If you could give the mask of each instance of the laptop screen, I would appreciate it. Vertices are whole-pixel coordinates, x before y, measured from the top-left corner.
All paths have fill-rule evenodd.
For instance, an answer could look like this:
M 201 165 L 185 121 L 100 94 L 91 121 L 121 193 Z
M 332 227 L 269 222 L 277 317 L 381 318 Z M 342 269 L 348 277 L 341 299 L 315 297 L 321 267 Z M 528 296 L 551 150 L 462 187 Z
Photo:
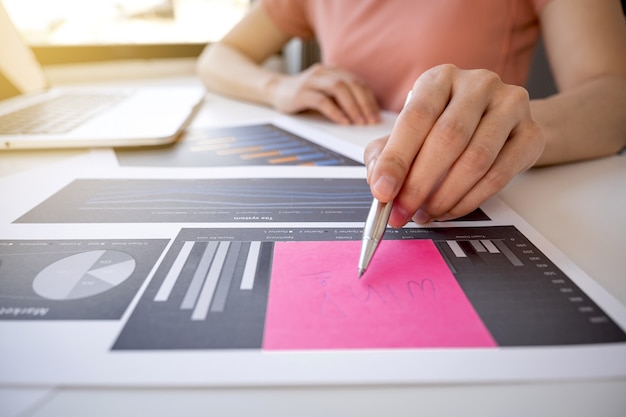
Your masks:
M 48 86 L 42 69 L 31 50 L 26 44 L 11 21 L 0 1 L 0 99 L 5 99 L 21 93 L 29 93 L 43 90 Z
M 5 77 L 4 73 L 0 72 L 0 100 L 4 100 L 21 94 L 21 93 L 12 82 Z

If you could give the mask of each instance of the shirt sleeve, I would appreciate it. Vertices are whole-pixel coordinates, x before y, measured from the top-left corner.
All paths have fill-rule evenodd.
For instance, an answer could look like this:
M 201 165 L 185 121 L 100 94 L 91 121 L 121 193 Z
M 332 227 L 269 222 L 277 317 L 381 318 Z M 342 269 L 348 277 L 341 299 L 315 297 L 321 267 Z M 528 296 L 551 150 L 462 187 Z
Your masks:
M 277 27 L 289 35 L 307 40 L 314 38 L 314 32 L 310 23 L 307 5 L 307 0 L 261 0 L 262 5 L 269 17 Z

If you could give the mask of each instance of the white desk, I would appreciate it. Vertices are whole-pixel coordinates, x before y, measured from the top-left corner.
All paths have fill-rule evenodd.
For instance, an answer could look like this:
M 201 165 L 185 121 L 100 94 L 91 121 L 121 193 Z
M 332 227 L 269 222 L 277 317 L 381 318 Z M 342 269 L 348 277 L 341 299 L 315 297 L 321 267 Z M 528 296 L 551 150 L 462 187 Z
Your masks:
M 163 388 L 159 389 L 106 389 L 71 387 L 0 388 L 0 415 L 32 417 L 53 416 L 197 416 L 413 416 L 417 415 L 440 416 L 474 415 L 487 416 L 624 416 L 626 411 L 626 378 L 617 380 L 575 381 L 550 383 L 390 386 L 297 387 L 200 389 Z M 622 303 L 626 303 L 626 156 L 616 156 L 588 162 L 533 170 L 519 176 L 499 196 Z M 193 123 L 197 127 L 267 119 L 277 114 L 269 109 L 209 95 L 206 104 Z M 0 153 L 0 177 L 87 152 L 83 150 L 11 152 Z M 312 116 L 299 116 L 300 120 L 315 127 L 361 145 L 388 132 L 392 118 L 388 117 L 383 125 L 372 127 L 339 127 Z

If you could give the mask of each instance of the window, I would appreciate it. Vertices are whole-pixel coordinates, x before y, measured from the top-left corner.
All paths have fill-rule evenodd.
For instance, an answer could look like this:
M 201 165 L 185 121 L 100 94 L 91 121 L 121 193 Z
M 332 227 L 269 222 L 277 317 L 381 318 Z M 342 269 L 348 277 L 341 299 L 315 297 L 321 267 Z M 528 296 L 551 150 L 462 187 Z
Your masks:
M 42 63 L 49 63 L 106 59 L 138 58 L 197 55 L 207 43 L 218 40 L 243 16 L 250 6 L 250 0 L 1 0 L 11 18 Z

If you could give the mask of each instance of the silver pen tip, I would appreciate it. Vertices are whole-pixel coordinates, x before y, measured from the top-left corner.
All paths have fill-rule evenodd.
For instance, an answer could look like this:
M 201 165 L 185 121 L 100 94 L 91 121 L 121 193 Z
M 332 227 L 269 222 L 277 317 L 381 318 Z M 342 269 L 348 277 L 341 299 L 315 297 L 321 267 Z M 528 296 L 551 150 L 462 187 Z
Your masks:
M 365 269 L 363 269 L 359 268 L 358 271 L 358 278 L 360 279 L 365 271 Z

